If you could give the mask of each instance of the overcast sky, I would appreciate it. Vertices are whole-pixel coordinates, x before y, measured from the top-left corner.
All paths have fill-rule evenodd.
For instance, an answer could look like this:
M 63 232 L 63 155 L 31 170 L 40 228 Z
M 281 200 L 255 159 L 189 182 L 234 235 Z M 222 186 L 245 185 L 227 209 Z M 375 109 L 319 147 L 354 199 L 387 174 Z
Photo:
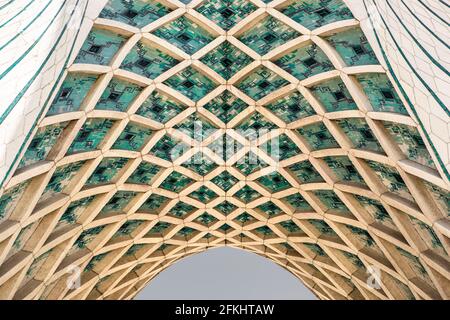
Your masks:
M 294 299 L 309 300 L 316 300 L 315 296 L 293 275 L 278 265 L 267 259 L 245 251 L 227 247 L 211 249 L 203 253 L 191 256 L 176 263 L 158 275 L 136 298 L 140 300 L 145 299 L 194 299 L 211 300 L 220 299 L 283 299 L 290 300 Z

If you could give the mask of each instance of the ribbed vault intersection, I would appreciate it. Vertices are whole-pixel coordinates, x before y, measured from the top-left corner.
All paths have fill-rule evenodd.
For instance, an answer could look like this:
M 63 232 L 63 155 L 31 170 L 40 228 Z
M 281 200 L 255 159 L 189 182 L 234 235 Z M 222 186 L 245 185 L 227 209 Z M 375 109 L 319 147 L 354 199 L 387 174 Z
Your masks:
M 0 199 L 0 297 L 19 299 L 131 299 L 159 272 L 183 257 L 222 245 L 242 248 L 267 257 L 291 271 L 321 299 L 449 299 L 448 221 L 449 205 L 448 181 L 442 178 L 436 159 L 404 100 L 382 66 L 349 9 L 342 0 L 259 1 L 229 0 L 191 1 L 110 0 L 104 8 L 45 114 Z M 372 269 L 381 275 L 380 289 L 366 285 Z M 80 287 L 68 288 L 67 281 L 79 267 L 81 278 Z

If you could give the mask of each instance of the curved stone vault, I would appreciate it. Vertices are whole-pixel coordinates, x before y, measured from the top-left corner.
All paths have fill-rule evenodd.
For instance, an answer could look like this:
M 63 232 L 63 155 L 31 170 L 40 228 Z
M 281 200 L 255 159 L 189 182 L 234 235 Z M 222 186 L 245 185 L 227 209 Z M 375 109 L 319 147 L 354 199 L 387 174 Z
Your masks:
M 193 0 L 110 0 L 101 12 L 73 64 L 66 71 L 63 80 L 22 154 L 18 156 L 15 173 L 4 183 L 0 199 L 0 297 L 7 299 L 131 299 L 162 270 L 184 257 L 215 247 L 225 245 L 244 249 L 269 258 L 294 274 L 321 299 L 448 299 L 450 295 L 449 228 L 450 187 L 433 150 L 391 74 L 382 67 L 358 21 L 342 0 Z M 368 285 L 375 274 L 380 277 L 379 286 Z M 79 273 L 80 281 L 71 282 Z

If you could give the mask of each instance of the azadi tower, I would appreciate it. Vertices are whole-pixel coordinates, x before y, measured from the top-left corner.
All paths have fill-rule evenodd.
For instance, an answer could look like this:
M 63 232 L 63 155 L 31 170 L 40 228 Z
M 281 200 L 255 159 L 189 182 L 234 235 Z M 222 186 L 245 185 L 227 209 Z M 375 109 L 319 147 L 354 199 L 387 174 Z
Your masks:
M 320 299 L 450 299 L 450 162 L 449 5 L 443 0 L 91 0 L 0 0 L 0 299 L 131 299 L 159 273 L 182 258 L 219 246 L 235 247 L 264 256 L 290 271 Z

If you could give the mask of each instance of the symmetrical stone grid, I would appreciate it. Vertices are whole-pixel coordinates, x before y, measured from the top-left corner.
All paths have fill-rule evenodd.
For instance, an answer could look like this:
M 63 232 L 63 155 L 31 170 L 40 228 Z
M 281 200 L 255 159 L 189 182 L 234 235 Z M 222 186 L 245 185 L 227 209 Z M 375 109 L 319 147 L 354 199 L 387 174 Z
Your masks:
M 163 3 L 173 11 L 140 29 L 105 18 L 95 19 L 95 27 L 123 35 L 127 39 L 107 66 L 75 63 L 68 70 L 69 74 L 88 74 L 99 76 L 79 111 L 50 115 L 40 121 L 39 128 L 64 127 L 62 136 L 42 161 L 27 165 L 26 160 L 3 190 L 14 200 L 0 226 L 0 297 L 12 299 L 130 299 L 162 270 L 183 257 L 217 246 L 227 245 L 245 249 L 270 258 L 296 275 L 321 299 L 449 299 L 449 238 L 448 207 L 442 206 L 449 192 L 444 190 L 443 199 L 434 199 L 429 187 L 449 189 L 436 170 L 408 159 L 383 126 L 384 121 L 417 127 L 411 117 L 394 113 L 374 112 L 366 95 L 355 79 L 359 74 L 385 74 L 385 69 L 378 65 L 348 67 L 335 49 L 324 39 L 327 35 L 359 26 L 359 20 L 347 19 L 310 30 L 289 18 L 280 11 L 287 1 L 275 1 L 268 4 L 255 0 L 251 1 L 257 9 L 226 32 L 197 11 L 204 1 L 194 1 L 186 5 L 172 0 Z M 307 43 L 315 43 L 332 63 L 333 69 L 300 81 L 274 63 L 277 58 Z M 264 16 L 271 16 L 298 32 L 299 36 L 282 44 L 262 56 L 237 39 Z M 181 61 L 152 80 L 119 67 L 141 39 Z M 151 33 L 181 16 L 186 16 L 214 36 L 212 41 L 191 55 Z M 202 58 L 227 40 L 254 60 L 227 80 L 201 62 Z M 357 106 L 356 110 L 329 112 L 313 93 L 311 88 L 337 77 L 341 79 Z M 124 111 L 100 110 L 96 107 L 113 77 L 139 85 L 144 88 Z M 93 118 L 115 120 L 97 150 L 65 155 L 86 121 Z M 155 90 L 165 93 L 183 106 L 181 112 L 164 124 L 139 116 L 136 112 Z M 188 67 L 215 83 L 215 87 L 196 102 L 167 85 L 166 81 Z M 269 111 L 267 105 L 297 90 L 302 94 L 314 110 L 314 115 L 289 123 Z M 245 78 L 262 66 L 285 81 L 285 85 L 256 101 L 237 88 Z M 364 119 L 386 154 L 355 148 L 336 123 L 351 118 Z M 203 106 L 227 90 L 249 105 L 226 124 Z M 255 142 L 234 130 L 250 117 L 259 113 L 277 128 Z M 190 137 L 178 127 L 194 112 L 219 129 L 201 142 Z M 306 130 L 311 124 L 323 124 L 339 145 L 317 151 L 306 138 L 297 134 L 297 129 Z M 264 152 L 262 144 L 284 134 L 300 152 L 278 163 Z M 153 134 L 135 151 L 114 148 L 130 123 L 146 128 Z M 191 147 L 172 163 L 150 152 L 166 134 Z M 229 158 L 223 159 L 207 148 L 226 133 L 243 146 Z M 250 151 L 259 154 L 269 166 L 245 176 L 234 165 Z M 200 150 L 215 163 L 215 168 L 204 176 L 181 165 Z M 317 172 L 320 182 L 303 183 L 288 167 L 308 161 L 314 166 L 307 176 Z M 128 182 L 142 163 L 153 164 L 161 169 L 145 183 Z M 89 180 L 115 168 L 119 169 L 112 180 L 104 184 L 85 185 Z M 381 278 L 380 288 L 367 286 L 368 270 L 378 271 Z M 82 269 L 80 286 L 71 289 L 66 284 L 76 273 L 75 265 Z M 260 196 L 247 202 L 241 192 L 245 188 L 255 190 Z M 66 172 L 66 183 L 59 188 L 54 172 Z M 68 215 L 76 203 L 86 209 L 79 215 Z M 193 194 L 205 186 L 216 195 L 205 201 L 208 192 Z M 392 183 L 393 169 L 406 187 Z M 227 192 L 220 187 L 225 181 L 235 181 Z M 341 173 L 342 166 L 354 174 L 348 180 Z M 331 164 L 340 157 L 348 158 L 351 163 Z M 124 163 L 102 161 L 106 158 L 127 159 Z M 272 179 L 275 172 L 279 174 L 277 179 L 265 185 L 262 179 Z M 172 186 L 163 187 L 167 178 L 174 175 Z M 112 212 L 101 215 L 100 210 L 112 207 Z M 226 171 L 231 178 L 216 180 Z M 192 181 L 178 189 L 184 178 Z M 286 201 L 290 196 L 297 196 L 293 202 Z M 187 205 L 179 208 L 180 200 Z M 306 211 L 304 201 L 311 207 Z M 284 180 L 290 187 L 283 188 Z
M 90 1 L 84 0 L 68 0 L 64 1 L 5 1 L 4 7 L 0 4 L 0 84 L 1 91 L 0 112 L 0 183 L 13 174 L 10 169 L 16 159 L 16 155 L 22 151 L 24 142 L 30 137 L 29 133 L 34 129 L 36 120 L 41 118 L 40 111 L 47 105 L 61 72 L 72 62 L 67 60 L 70 54 L 78 52 L 94 21 L 105 4 L 107 0 Z
M 429 137 L 431 143 L 439 156 L 447 172 L 443 172 L 440 165 L 439 167 L 441 174 L 448 183 L 450 168 L 450 123 L 449 110 L 450 100 L 449 93 L 450 85 L 449 76 L 448 45 L 450 41 L 448 23 L 450 17 L 448 6 L 442 1 L 437 0 L 417 1 L 393 0 L 384 1 L 374 0 L 355 1 L 346 0 L 353 13 L 361 22 L 361 26 L 379 56 L 382 57 L 374 32 L 378 35 L 379 39 L 393 72 L 413 105 L 416 112 L 414 119 Z M 383 65 L 387 68 L 384 59 L 380 59 Z

